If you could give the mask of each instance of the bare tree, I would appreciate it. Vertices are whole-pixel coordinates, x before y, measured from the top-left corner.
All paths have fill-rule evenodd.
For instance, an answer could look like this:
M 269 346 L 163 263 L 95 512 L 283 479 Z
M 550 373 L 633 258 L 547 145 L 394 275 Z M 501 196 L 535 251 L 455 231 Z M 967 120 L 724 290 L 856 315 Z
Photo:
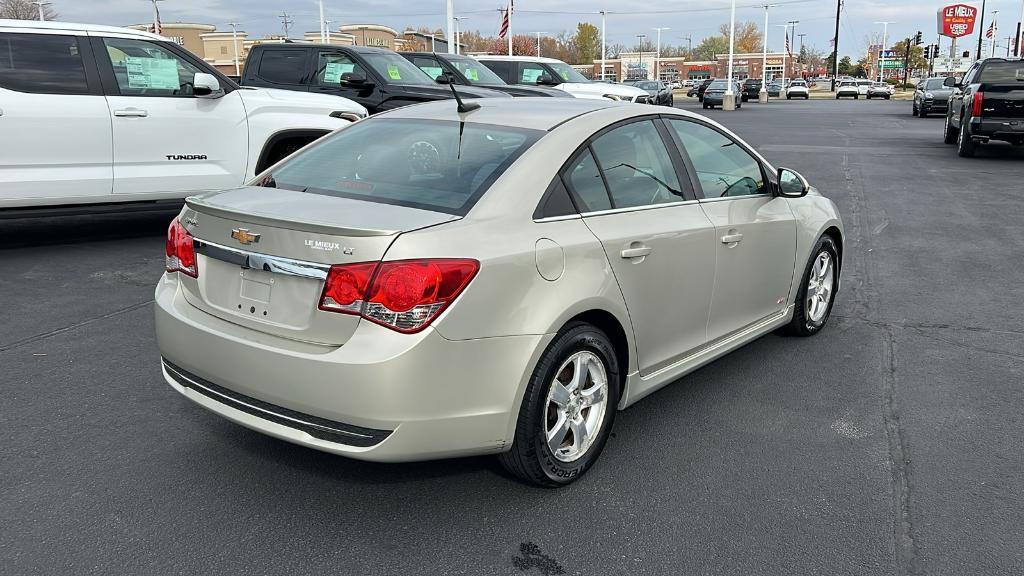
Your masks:
M 0 0 L 0 18 L 8 19 L 29 20 L 37 20 L 39 17 L 39 10 L 38 6 L 29 0 Z M 58 14 L 48 5 L 43 5 L 43 15 L 46 20 L 54 20 L 58 18 Z

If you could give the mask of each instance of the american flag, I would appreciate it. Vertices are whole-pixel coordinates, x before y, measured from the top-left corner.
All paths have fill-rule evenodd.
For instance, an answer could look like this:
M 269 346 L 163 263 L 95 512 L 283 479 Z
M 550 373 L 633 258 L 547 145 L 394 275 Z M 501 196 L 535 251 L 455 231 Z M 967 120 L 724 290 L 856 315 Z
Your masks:
M 510 25 L 510 20 L 511 14 L 513 10 L 513 0 L 509 0 L 509 3 L 507 8 L 501 11 L 502 13 L 502 20 L 500 29 L 499 34 L 499 38 L 504 39 L 508 33 Z
M 992 39 L 995 33 L 995 22 L 991 23 L 987 30 L 986 34 L 986 38 L 988 39 Z
M 160 16 L 158 7 L 156 2 L 159 0 L 155 0 L 152 2 L 154 11 L 154 21 L 151 27 L 151 31 L 155 34 L 160 35 L 162 32 L 162 24 L 160 20 Z
M 792 54 L 790 45 L 790 41 L 788 33 L 787 32 L 785 39 L 785 52 L 792 58 Z

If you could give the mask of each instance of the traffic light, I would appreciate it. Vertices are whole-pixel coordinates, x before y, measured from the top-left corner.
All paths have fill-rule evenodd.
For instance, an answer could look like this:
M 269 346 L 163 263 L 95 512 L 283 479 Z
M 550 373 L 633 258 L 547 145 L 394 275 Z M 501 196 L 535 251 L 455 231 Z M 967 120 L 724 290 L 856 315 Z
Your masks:
M 935 45 L 933 50 L 934 58 L 939 58 L 940 56 L 940 47 L 939 45 Z
M 965 51 L 962 53 L 962 57 L 965 58 L 970 58 L 971 54 L 971 51 Z
M 923 42 L 923 37 L 922 32 L 918 31 L 915 36 L 914 39 L 914 45 L 917 46 L 922 44 Z

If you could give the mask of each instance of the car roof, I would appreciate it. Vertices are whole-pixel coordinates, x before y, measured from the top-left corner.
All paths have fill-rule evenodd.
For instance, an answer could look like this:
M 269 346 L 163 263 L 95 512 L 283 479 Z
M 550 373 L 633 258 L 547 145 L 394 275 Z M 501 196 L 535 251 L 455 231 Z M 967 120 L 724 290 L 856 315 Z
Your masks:
M 69 31 L 107 33 L 113 33 L 136 36 L 142 38 L 170 41 L 166 38 L 149 32 L 128 28 L 102 25 L 73 23 L 53 21 L 23 20 L 0 19 L 0 28 L 30 30 Z
M 371 118 L 401 118 L 458 121 L 462 120 L 468 123 L 487 124 L 547 131 L 580 116 L 608 109 L 621 109 L 635 110 L 636 115 L 649 115 L 652 111 L 650 106 L 602 99 L 572 98 L 530 98 L 496 99 L 466 100 L 479 104 L 480 108 L 469 113 L 459 114 L 454 100 L 444 100 L 402 107 L 383 113 Z M 695 116 L 682 110 L 674 109 L 659 112 L 668 113 L 677 111 L 685 115 Z
M 563 61 L 552 58 L 542 57 L 522 56 L 492 55 L 486 54 L 488 55 L 475 55 L 474 57 L 479 60 L 511 61 L 532 62 L 555 64 L 555 63 L 564 64 Z

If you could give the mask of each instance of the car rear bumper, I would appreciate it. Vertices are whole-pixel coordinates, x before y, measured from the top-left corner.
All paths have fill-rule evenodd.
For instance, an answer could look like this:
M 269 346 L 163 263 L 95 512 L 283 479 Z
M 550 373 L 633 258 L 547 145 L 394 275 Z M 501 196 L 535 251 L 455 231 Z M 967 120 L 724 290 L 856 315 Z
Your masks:
M 155 322 L 164 378 L 172 388 L 196 403 L 228 419 L 262 433 L 319 450 L 371 461 L 398 462 L 500 452 L 510 447 L 516 415 L 534 359 L 554 336 L 536 335 L 455 341 L 446 339 L 432 328 L 413 335 L 400 334 L 369 322 L 362 322 L 344 347 L 332 347 L 298 342 L 252 330 L 220 319 L 193 307 L 184 300 L 176 280 L 165 277 L 156 290 Z
M 1018 143 L 1024 142 L 1024 118 L 976 118 L 971 121 L 970 135 L 973 139 L 983 141 L 994 140 Z

